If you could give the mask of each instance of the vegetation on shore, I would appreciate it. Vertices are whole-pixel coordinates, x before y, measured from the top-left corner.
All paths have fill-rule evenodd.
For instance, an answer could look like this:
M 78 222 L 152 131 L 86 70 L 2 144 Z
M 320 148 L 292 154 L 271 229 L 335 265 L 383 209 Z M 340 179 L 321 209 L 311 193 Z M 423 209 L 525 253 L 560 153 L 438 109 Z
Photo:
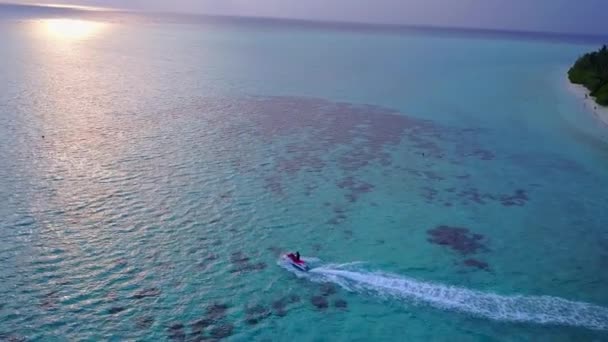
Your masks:
M 601 49 L 584 55 L 578 59 L 568 72 L 569 79 L 572 83 L 584 85 L 590 92 L 590 95 L 594 97 L 597 103 L 604 106 L 608 106 L 608 50 L 605 44 Z

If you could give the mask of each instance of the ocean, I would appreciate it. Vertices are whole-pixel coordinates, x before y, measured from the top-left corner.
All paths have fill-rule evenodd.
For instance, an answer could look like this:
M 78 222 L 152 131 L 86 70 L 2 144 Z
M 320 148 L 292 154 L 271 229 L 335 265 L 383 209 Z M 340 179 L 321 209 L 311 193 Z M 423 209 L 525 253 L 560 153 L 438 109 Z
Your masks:
M 372 341 L 608 341 L 608 131 L 569 90 L 566 71 L 579 55 L 598 48 L 606 38 L 551 34 L 314 23 L 283 20 L 160 15 L 4 5 L 0 7 L 0 228 L 0 340 L 53 341 L 91 340 Z M 298 250 L 313 268 L 305 274 L 281 261 L 281 253 Z

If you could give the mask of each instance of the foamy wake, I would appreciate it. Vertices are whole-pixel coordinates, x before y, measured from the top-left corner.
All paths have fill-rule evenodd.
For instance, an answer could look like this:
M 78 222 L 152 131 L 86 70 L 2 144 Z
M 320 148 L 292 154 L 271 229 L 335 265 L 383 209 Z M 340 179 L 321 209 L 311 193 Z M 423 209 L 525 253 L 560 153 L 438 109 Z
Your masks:
M 342 265 L 328 265 L 315 268 L 306 273 L 294 271 L 297 275 L 318 282 L 331 282 L 339 285 L 348 291 L 374 295 L 389 299 L 404 300 L 415 303 L 424 303 L 438 308 L 457 311 L 495 320 L 505 321 L 576 326 L 599 330 L 608 330 L 608 308 L 583 302 L 572 301 L 557 297 L 545 296 L 526 296 L 520 295 L 506 296 L 463 288 L 422 281 L 394 274 L 356 270 L 352 270 L 353 263 Z

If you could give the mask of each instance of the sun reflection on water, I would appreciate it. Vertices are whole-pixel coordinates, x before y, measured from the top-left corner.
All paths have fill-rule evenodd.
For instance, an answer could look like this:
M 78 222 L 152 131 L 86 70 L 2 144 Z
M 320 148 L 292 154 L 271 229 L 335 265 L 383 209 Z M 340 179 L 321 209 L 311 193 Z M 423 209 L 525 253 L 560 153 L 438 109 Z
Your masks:
M 77 19 L 44 19 L 39 22 L 40 26 L 40 31 L 46 36 L 55 40 L 64 41 L 70 41 L 86 39 L 100 33 L 105 28 L 106 24 L 101 22 Z

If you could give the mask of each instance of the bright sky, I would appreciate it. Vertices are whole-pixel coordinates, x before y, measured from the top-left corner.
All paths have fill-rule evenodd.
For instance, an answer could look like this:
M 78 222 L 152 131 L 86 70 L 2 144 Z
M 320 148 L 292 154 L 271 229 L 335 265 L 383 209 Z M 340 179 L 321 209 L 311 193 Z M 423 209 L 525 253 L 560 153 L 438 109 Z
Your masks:
M 327 20 L 445 26 L 563 32 L 572 33 L 590 33 L 608 36 L 608 0 L 56 0 L 55 3 L 61 3 L 142 10 L 249 16 L 282 17 Z M 45 0 L 13 0 L 12 2 L 25 3 L 40 2 Z

